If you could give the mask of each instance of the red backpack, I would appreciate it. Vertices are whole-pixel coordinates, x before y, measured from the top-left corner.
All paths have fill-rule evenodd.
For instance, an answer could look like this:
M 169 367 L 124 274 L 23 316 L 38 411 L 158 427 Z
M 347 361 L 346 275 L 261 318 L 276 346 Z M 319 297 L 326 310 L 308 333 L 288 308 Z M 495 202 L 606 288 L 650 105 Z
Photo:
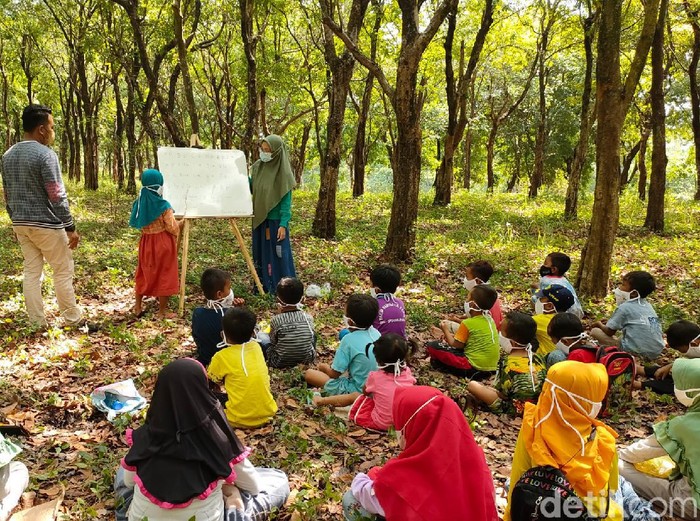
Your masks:
M 608 389 L 603 404 L 603 410 L 606 411 L 612 390 L 627 387 L 628 399 L 631 399 L 632 389 L 632 383 L 636 377 L 636 363 L 634 358 L 631 354 L 621 350 L 616 346 L 600 346 L 597 351 L 596 356 L 596 360 L 605 366 L 609 378 Z

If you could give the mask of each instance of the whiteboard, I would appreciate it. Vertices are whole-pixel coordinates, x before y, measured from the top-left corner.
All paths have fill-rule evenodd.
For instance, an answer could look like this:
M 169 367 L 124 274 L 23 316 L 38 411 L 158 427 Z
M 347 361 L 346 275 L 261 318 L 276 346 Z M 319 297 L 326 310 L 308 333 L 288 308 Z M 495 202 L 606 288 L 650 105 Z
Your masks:
M 230 150 L 160 147 L 158 151 L 159 168 L 164 177 L 163 196 L 172 206 L 176 216 L 192 218 L 201 217 L 249 217 L 253 215 L 252 197 L 250 192 L 245 155 L 241 150 Z

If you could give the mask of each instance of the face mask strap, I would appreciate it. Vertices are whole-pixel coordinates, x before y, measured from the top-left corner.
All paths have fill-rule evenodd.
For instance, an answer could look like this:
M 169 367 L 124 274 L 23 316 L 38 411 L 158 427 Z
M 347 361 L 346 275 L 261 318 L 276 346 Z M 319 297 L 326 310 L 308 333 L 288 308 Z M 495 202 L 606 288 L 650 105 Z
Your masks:
M 585 440 L 578 430 L 572 426 L 563 414 L 556 394 L 556 389 L 559 389 L 569 397 L 578 409 L 590 419 L 594 408 L 590 412 L 586 412 L 582 405 L 578 401 L 579 399 L 591 404 L 593 406 L 599 406 L 601 403 L 592 401 L 586 398 L 571 392 L 559 386 L 548 379 L 544 380 L 551 385 L 552 405 L 549 411 L 535 426 L 535 429 L 550 417 L 556 405 L 556 407 L 560 417 L 567 426 L 577 434 L 581 442 L 581 456 L 585 455 Z
M 429 399 L 418 408 L 409 418 L 405 423 L 403 427 L 399 430 L 404 437 L 405 435 L 405 430 L 408 425 L 417 414 L 425 407 L 438 397 L 440 395 L 435 395 Z
M 394 382 L 397 383 L 396 380 L 401 374 L 406 367 L 407 367 L 405 361 L 400 359 L 395 362 L 383 364 L 377 366 L 378 369 L 382 369 L 393 366 L 394 368 Z

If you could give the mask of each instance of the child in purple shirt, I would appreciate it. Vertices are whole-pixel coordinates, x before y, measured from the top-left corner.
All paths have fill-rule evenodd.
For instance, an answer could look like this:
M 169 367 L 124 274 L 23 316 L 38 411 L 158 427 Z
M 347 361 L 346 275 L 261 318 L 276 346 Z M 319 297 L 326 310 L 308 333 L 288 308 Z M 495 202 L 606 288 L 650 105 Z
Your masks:
M 406 336 L 406 318 L 404 305 L 403 301 L 395 297 L 394 294 L 401 281 L 401 275 L 399 271 L 395 266 L 388 264 L 381 264 L 373 269 L 370 275 L 370 280 L 373 288 L 370 291 L 371 295 L 377 299 L 379 311 L 373 325 L 382 335 L 393 333 L 405 338 Z

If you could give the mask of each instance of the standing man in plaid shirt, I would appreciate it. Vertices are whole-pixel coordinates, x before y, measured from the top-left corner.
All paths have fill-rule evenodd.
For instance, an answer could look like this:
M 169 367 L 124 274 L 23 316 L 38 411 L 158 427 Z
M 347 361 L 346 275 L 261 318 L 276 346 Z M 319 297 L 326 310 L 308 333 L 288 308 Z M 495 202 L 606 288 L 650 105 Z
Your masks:
M 54 288 L 64 325 L 77 326 L 83 323 L 81 311 L 77 305 L 73 286 L 74 266 L 72 250 L 76 248 L 80 240 L 70 210 L 57 155 L 49 146 L 54 143 L 54 122 L 51 109 L 41 105 L 32 104 L 25 108 L 22 116 L 24 140 L 14 145 L 2 156 L 1 169 L 6 207 L 13 224 L 13 230 L 20 244 L 24 259 L 23 291 L 29 319 L 39 328 L 47 327 L 41 288 L 44 261 L 48 262 L 54 273 Z

